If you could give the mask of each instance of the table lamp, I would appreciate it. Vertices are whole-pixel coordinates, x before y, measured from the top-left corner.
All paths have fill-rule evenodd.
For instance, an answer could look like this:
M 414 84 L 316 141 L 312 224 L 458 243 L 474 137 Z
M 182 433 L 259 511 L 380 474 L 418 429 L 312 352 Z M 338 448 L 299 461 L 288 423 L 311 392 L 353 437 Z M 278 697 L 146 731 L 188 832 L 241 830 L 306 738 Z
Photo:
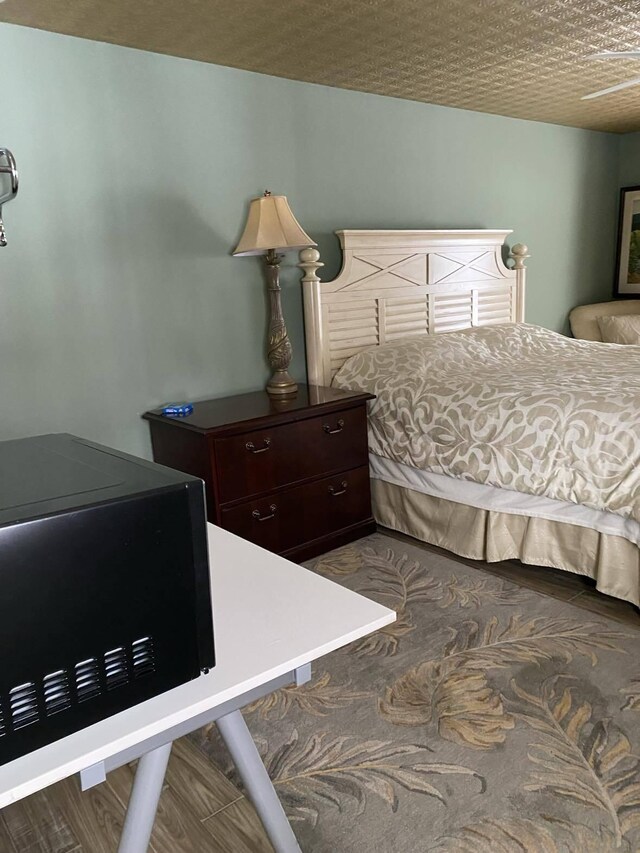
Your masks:
M 282 312 L 279 278 L 279 267 L 282 256 L 277 251 L 299 249 L 318 245 L 304 231 L 293 214 L 285 196 L 274 196 L 266 190 L 264 195 L 251 201 L 245 229 L 233 255 L 238 256 L 264 255 L 270 307 L 268 331 L 267 357 L 273 373 L 266 386 L 267 393 L 274 398 L 288 397 L 297 394 L 297 385 L 288 373 L 292 355 L 292 350 Z

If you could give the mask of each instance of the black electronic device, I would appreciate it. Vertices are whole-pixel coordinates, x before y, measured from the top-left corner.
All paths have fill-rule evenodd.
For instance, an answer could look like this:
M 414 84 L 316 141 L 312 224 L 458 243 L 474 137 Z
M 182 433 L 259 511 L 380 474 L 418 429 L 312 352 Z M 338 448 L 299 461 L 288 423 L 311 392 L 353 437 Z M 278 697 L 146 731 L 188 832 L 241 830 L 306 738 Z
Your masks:
M 67 434 L 58 434 L 0 442 L 0 765 L 196 677 L 215 664 L 203 481 Z

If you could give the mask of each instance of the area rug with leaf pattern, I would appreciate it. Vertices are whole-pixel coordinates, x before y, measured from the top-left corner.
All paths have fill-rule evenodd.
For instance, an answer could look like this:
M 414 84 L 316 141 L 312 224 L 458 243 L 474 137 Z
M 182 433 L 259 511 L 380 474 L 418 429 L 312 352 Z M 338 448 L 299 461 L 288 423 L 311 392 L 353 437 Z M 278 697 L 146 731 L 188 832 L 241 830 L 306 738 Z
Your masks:
M 640 850 L 640 629 L 623 626 L 443 556 L 377 533 L 309 563 L 312 570 L 397 610 L 397 623 L 318 662 L 313 680 L 305 687 L 284 689 L 245 708 L 245 717 L 305 853 L 415 853 L 419 851 L 481 853 L 600 853 Z M 228 761 L 213 728 L 198 736 L 201 748 L 228 769 Z

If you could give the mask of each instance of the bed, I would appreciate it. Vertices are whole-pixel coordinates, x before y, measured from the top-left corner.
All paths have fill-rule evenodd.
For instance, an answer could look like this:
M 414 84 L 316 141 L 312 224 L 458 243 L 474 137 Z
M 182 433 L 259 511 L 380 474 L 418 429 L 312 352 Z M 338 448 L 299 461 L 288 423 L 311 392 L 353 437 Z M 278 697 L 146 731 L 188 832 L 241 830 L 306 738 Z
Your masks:
M 370 391 L 378 396 L 369 411 L 369 436 L 374 514 L 378 523 L 472 559 L 495 561 L 516 559 L 593 577 L 600 592 L 640 604 L 640 348 L 574 340 L 524 322 L 526 247 L 518 243 L 507 253 L 508 230 L 450 230 L 446 231 L 339 231 L 344 266 L 334 281 L 321 282 L 316 270 L 322 265 L 316 248 L 302 250 L 301 259 L 309 383 Z

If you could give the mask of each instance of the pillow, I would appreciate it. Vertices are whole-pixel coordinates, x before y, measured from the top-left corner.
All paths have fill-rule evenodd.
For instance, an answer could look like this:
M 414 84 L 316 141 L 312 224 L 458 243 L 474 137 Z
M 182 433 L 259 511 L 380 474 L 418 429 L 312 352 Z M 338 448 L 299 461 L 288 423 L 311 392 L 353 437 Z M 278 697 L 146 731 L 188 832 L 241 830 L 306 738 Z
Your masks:
M 598 323 L 603 341 L 610 343 L 640 345 L 640 314 L 636 315 L 606 316 L 597 318 Z

